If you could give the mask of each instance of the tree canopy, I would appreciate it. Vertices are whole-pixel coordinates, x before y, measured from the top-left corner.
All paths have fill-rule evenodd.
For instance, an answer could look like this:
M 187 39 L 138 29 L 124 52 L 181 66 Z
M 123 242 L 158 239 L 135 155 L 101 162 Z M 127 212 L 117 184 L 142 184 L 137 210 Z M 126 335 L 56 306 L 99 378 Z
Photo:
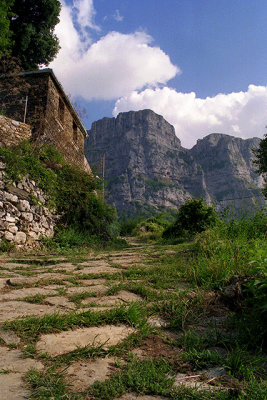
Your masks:
M 256 159 L 254 163 L 257 165 L 257 172 L 261 174 L 263 174 L 264 179 L 265 179 L 264 195 L 267 199 L 267 134 L 265 134 L 264 139 L 262 139 L 259 145 L 259 148 L 253 151 L 256 157 Z
M 0 55 L 5 51 L 9 50 L 12 42 L 11 39 L 10 23 L 11 15 L 10 9 L 15 0 L 0 0 Z
M 38 69 L 38 65 L 42 64 L 47 65 L 53 60 L 59 49 L 59 43 L 58 39 L 54 33 L 54 28 L 59 21 L 60 3 L 58 0 L 4 0 L 0 0 L 0 13 L 1 21 L 0 29 L 3 24 L 4 31 L 1 28 L 0 41 L 0 54 L 6 51 L 10 57 L 16 58 L 24 70 L 34 69 Z

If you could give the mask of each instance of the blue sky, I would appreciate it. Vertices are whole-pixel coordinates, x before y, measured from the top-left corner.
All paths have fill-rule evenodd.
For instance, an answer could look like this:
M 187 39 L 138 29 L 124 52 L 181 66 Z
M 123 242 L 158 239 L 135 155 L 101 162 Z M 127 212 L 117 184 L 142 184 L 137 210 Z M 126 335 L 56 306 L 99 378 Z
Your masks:
M 150 108 L 162 115 L 175 127 L 176 133 L 185 147 L 192 147 L 198 139 L 212 132 L 221 132 L 243 137 L 262 136 L 267 122 L 267 0 L 98 0 L 62 0 L 62 9 L 59 25 L 55 28 L 62 47 L 56 59 L 51 65 L 68 93 L 87 110 L 88 119 L 83 121 L 88 129 L 92 122 L 106 116 L 116 116 L 118 112 Z

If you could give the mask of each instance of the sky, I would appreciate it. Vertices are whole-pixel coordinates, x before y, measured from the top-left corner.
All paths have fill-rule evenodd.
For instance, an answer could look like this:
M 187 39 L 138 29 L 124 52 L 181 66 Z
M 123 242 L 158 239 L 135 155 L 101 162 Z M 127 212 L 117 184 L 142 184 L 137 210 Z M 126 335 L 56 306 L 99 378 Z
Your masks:
M 116 117 L 118 113 L 133 110 L 151 109 L 162 116 L 175 127 L 176 134 L 180 139 L 184 147 L 191 148 L 198 140 L 211 133 L 224 133 L 244 138 L 261 137 L 266 133 L 267 115 L 267 0 L 61 0 L 60 23 L 55 27 L 55 32 L 59 39 L 61 48 L 55 60 L 49 65 L 53 70 L 74 103 L 78 104 L 78 108 L 87 110 L 83 121 L 88 130 L 92 122 L 105 117 Z

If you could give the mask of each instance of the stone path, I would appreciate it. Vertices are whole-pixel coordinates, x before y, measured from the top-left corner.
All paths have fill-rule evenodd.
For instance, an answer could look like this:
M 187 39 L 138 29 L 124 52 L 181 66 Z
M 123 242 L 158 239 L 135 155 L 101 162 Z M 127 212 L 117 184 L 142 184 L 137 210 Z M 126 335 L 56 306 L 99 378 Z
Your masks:
M 91 347 L 96 347 L 106 350 L 122 342 L 135 332 L 135 327 L 122 323 L 97 326 L 72 326 L 68 328 L 57 329 L 53 332 L 40 334 L 34 343 L 35 349 L 32 358 L 25 350 L 29 344 L 22 334 L 18 336 L 14 331 L 5 329 L 5 321 L 16 321 L 28 316 L 40 317 L 57 315 L 61 316 L 78 315 L 87 310 L 100 311 L 111 310 L 122 305 L 128 306 L 133 302 L 141 302 L 145 299 L 140 295 L 126 289 L 122 285 L 127 283 L 123 272 L 136 265 L 140 267 L 160 256 L 160 252 L 155 252 L 153 258 L 144 246 L 118 252 L 104 253 L 96 256 L 92 254 L 84 257 L 82 261 L 76 259 L 72 261 L 63 258 L 42 256 L 14 257 L 0 258 L 0 400 L 19 400 L 30 398 L 31 390 L 25 379 L 25 374 L 32 368 L 43 372 L 59 356 L 71 354 L 78 349 L 87 349 Z M 100 353 L 97 357 L 85 359 L 74 359 L 64 368 L 65 380 L 72 385 L 72 391 L 81 392 L 85 390 L 96 381 L 105 381 L 116 369 L 116 359 L 111 356 L 102 357 Z M 170 348 L 159 338 L 150 344 L 148 338 L 142 348 L 133 349 L 133 353 L 142 360 L 147 357 L 169 357 L 173 355 Z M 191 380 L 186 374 L 178 374 L 175 378 L 175 385 L 185 384 L 198 386 L 203 385 L 203 377 L 200 383 L 197 377 Z M 165 400 L 164 397 L 146 395 L 144 396 L 129 393 L 122 396 L 119 400 Z M 148 321 L 149 325 L 163 332 L 169 322 L 154 314 Z M 209 371 L 206 371 L 207 379 L 210 379 Z M 211 388 L 207 383 L 203 388 Z M 121 356 L 120 363 L 125 362 Z M 80 398 L 91 399 L 86 396 Z

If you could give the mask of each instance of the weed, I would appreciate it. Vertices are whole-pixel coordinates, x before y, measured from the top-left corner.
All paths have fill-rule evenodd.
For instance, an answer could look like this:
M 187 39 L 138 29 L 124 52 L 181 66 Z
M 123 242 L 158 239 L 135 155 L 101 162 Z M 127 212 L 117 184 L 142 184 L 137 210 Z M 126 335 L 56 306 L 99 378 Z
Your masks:
M 20 300 L 24 301 L 34 304 L 44 304 L 45 302 L 44 300 L 46 296 L 45 295 L 37 294 L 33 296 L 28 296 Z
M 186 352 L 182 354 L 182 360 L 185 361 L 189 362 L 193 370 L 195 370 L 212 367 L 212 366 L 219 365 L 221 364 L 222 360 L 221 356 L 216 352 L 213 352 L 209 350 L 205 350 L 199 351 L 193 349 Z

